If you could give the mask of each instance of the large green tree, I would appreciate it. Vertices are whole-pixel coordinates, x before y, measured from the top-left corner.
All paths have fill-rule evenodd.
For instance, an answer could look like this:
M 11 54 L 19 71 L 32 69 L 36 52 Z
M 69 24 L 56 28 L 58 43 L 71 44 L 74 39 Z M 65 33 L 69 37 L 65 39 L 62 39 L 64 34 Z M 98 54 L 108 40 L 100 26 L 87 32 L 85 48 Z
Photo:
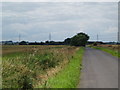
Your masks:
M 87 34 L 80 32 L 82 33 L 79 33 L 71 38 L 71 43 L 69 43 L 73 46 L 85 46 L 88 40 L 89 40 L 89 36 Z
M 67 46 L 68 45 L 71 43 L 71 38 L 68 38 L 64 40 L 64 42 Z

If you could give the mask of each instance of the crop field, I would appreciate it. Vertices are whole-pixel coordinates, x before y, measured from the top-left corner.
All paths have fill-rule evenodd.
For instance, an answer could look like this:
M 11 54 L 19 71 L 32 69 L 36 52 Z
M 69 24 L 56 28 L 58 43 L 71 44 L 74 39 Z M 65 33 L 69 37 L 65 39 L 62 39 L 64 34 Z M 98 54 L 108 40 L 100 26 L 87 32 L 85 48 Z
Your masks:
M 71 60 L 74 56 L 75 54 L 79 49 L 78 47 L 59 45 L 49 45 L 40 45 L 36 46 L 32 45 L 3 45 L 2 48 L 2 87 L 5 88 L 35 88 L 39 86 L 45 85 L 48 78 L 53 77 L 59 72 L 64 69 L 64 68 Z

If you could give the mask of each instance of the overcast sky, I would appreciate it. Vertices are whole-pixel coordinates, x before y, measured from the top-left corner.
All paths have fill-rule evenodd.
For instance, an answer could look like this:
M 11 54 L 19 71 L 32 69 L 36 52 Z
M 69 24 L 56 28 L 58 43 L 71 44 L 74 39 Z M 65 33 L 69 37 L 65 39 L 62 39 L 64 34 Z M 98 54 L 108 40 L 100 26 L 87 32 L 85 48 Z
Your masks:
M 18 36 L 21 35 L 21 40 L 34 41 L 45 41 L 49 39 L 49 33 L 51 33 L 52 39 L 53 40 L 57 41 L 61 41 L 69 37 L 71 37 L 80 32 L 82 32 L 86 33 L 90 36 L 90 40 L 96 40 L 98 33 L 99 39 L 99 40 L 106 41 L 117 41 L 118 23 L 118 3 L 112 2 L 106 2 L 108 3 L 102 2 L 95 2 L 97 3 L 89 2 L 84 2 L 86 3 L 78 2 L 74 3 L 56 2 L 44 2 L 46 3 L 39 2 L 29 3 L 31 2 L 15 3 L 10 2 L 8 3 L 3 3 L 2 8 L 2 20 L 3 18 L 2 25 L 2 39 L 5 40 L 10 40 L 17 41 L 19 40 Z

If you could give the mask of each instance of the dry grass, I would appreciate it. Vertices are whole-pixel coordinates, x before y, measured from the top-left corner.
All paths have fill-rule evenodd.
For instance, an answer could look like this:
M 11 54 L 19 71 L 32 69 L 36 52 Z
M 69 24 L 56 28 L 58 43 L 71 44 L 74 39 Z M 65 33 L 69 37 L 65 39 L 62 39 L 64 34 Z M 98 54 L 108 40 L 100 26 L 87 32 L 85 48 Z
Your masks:
M 70 61 L 77 49 L 76 48 L 76 47 L 65 46 L 59 45 L 61 46 L 31 46 L 23 45 L 25 46 L 13 45 L 6 45 L 2 47 L 3 53 L 3 58 L 2 56 L 3 62 L 3 73 L 2 71 L 3 79 L 3 88 L 32 88 L 39 84 L 39 85 L 43 83 L 50 77 L 58 73 L 61 69 L 62 68 Z M 25 87 L 26 86 L 28 87 Z
M 111 49 L 118 51 L 118 50 L 120 46 L 120 45 L 99 45 L 97 46 L 104 47 Z
M 66 46 L 60 45 L 57 46 L 53 45 L 3 45 L 2 48 L 2 55 L 9 54 L 9 53 L 12 54 L 10 53 L 21 52 L 29 52 L 33 50 L 34 51 L 40 49 L 38 50 L 43 50 L 56 47 L 59 48 L 64 47 Z

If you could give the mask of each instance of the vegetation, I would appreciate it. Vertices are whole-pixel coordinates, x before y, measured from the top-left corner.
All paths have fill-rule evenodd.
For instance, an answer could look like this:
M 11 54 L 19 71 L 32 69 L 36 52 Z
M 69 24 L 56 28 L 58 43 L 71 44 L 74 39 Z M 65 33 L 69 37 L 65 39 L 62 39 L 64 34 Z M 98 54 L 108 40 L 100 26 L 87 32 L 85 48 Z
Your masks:
M 98 49 L 104 51 L 113 55 L 113 56 L 120 57 L 120 55 L 118 51 L 119 47 L 118 45 L 99 45 L 92 48 Z
M 26 41 L 16 42 L 8 41 L 4 41 L 3 45 L 65 45 L 78 46 L 85 46 L 87 44 L 89 37 L 87 34 L 80 32 L 82 33 L 79 33 L 76 35 L 70 38 L 65 39 L 63 42 L 47 41 L 43 42 L 30 42 Z
M 29 44 L 25 41 L 22 41 L 18 44 L 21 45 L 26 45 Z
M 71 38 L 71 45 L 74 46 L 85 46 L 89 38 L 89 36 L 87 34 L 83 33 L 78 33 L 78 34 Z
M 65 88 L 71 87 L 69 88 L 75 88 L 79 80 L 79 78 L 78 80 L 80 74 L 81 62 L 83 51 L 83 49 L 77 51 L 78 49 L 80 47 L 73 47 L 76 46 L 85 46 L 89 37 L 87 34 L 83 33 L 78 33 L 78 34 L 74 36 L 71 38 L 67 38 L 64 42 L 60 42 L 48 41 L 39 43 L 35 42 L 36 43 L 31 43 L 24 41 L 22 41 L 18 44 L 20 45 L 3 45 L 2 50 L 2 57 L 3 63 L 2 61 L 3 66 L 2 71 L 2 84 L 3 88 L 16 88 L 29 89 L 34 88 L 39 86 L 42 87 L 47 88 L 49 87 L 56 88 L 60 87 Z M 70 46 L 64 46 L 66 45 L 72 45 Z
M 89 38 L 89 36 L 87 34 L 83 33 L 78 33 L 78 34 L 74 36 L 71 38 L 70 38 L 65 39 L 65 42 L 64 40 L 65 44 L 75 46 L 85 46 Z
M 49 87 L 52 88 L 76 88 L 76 86 L 77 86 L 80 79 L 79 80 L 80 74 L 80 70 L 82 67 L 81 63 L 82 65 L 82 58 L 84 51 L 83 47 L 82 49 L 81 47 L 75 54 L 70 61 L 68 65 L 66 65 L 64 69 L 55 76 L 49 79 L 45 86 L 42 87 L 49 88 Z
M 66 45 L 70 45 L 71 41 L 71 38 L 68 38 L 64 40 L 64 42 Z
M 28 89 L 37 87 L 38 85 L 41 86 L 44 84 L 45 84 L 49 77 L 54 77 L 59 71 L 64 74 L 66 76 L 67 76 L 67 71 L 67 69 L 70 75 L 69 79 L 66 78 L 68 81 L 70 78 L 70 77 L 74 76 L 75 82 L 76 80 L 75 78 L 78 78 L 79 70 L 80 67 L 79 66 L 81 61 L 78 59 L 82 56 L 77 55 L 81 52 L 79 51 L 75 56 L 75 52 L 77 51 L 76 47 L 70 46 L 61 46 L 63 45 L 55 46 L 39 46 L 17 45 L 6 45 L 2 47 L 3 52 L 2 61 L 3 67 L 2 72 L 2 77 L 3 81 L 2 82 L 3 88 L 19 88 Z M 72 83 L 70 83 L 74 85 L 70 87 L 76 86 Z M 73 74 L 71 75 L 70 72 L 75 74 Z M 66 74 L 64 73 L 63 72 L 65 72 L 66 72 Z M 64 71 L 62 72 L 62 69 Z M 61 76 L 59 75 L 58 75 L 59 77 Z M 63 78 L 65 79 L 65 77 Z M 62 79 L 62 76 L 61 77 Z M 73 79 L 72 80 L 73 82 Z

